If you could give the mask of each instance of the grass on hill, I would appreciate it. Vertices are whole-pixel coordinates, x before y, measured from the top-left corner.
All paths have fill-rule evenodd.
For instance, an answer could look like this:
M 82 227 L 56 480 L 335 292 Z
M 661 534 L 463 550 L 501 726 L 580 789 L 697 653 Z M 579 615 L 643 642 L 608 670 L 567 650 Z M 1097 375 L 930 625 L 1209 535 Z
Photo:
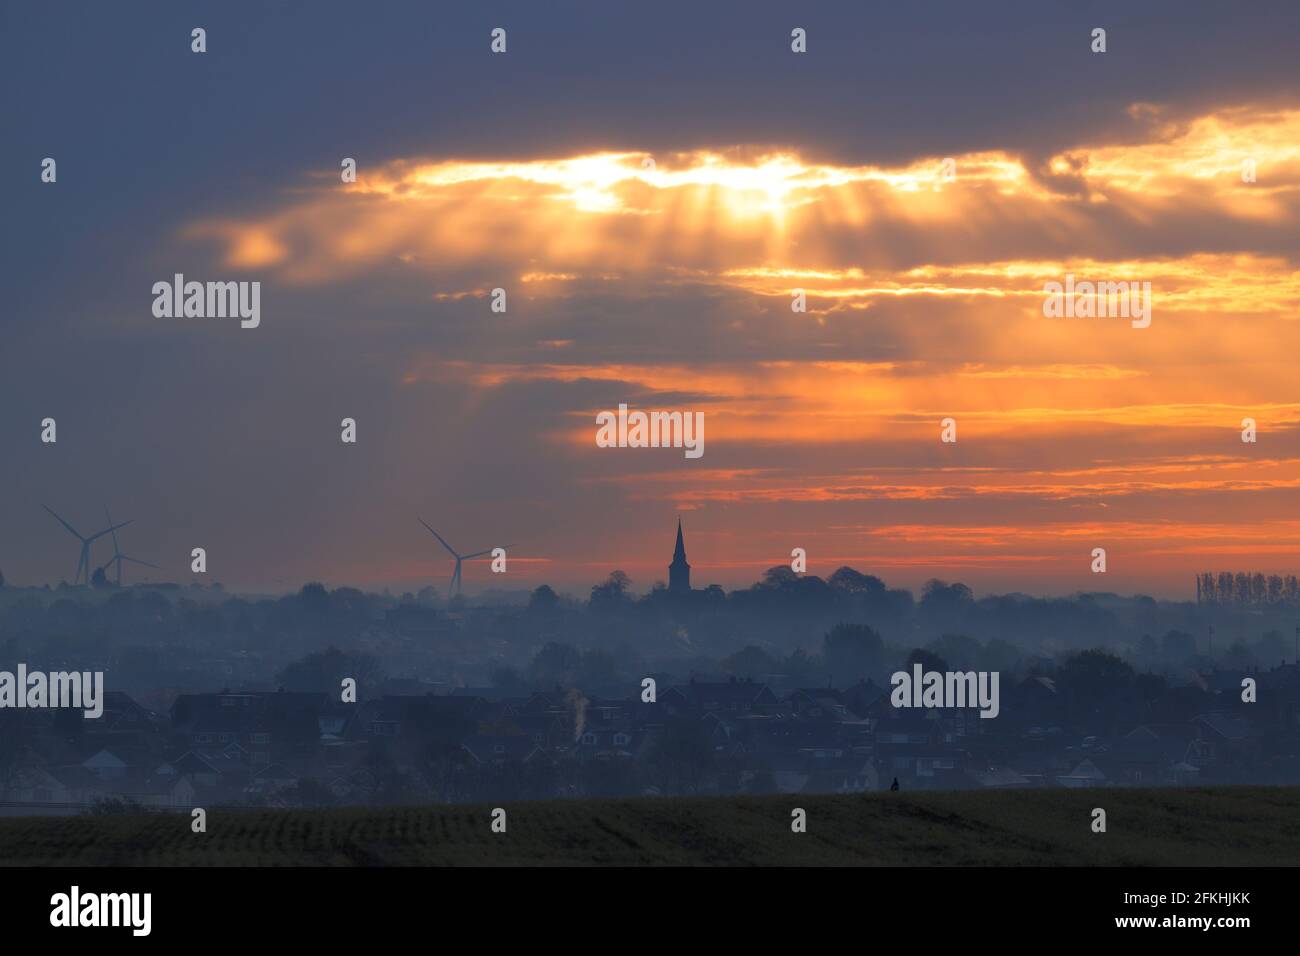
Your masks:
M 1295 865 L 1300 863 L 1300 787 L 1223 787 L 1186 789 L 1041 790 L 906 792 L 843 796 L 656 798 L 506 803 L 507 833 L 491 832 L 491 805 L 335 809 L 315 811 L 211 811 L 205 834 L 192 834 L 190 814 L 0 819 L 0 861 L 9 865 L 247 866 L 354 865 L 1021 865 L 1110 866 Z M 807 833 L 791 833 L 791 811 L 798 806 L 807 811 Z M 1107 810 L 1107 833 L 1090 830 L 1094 806 Z

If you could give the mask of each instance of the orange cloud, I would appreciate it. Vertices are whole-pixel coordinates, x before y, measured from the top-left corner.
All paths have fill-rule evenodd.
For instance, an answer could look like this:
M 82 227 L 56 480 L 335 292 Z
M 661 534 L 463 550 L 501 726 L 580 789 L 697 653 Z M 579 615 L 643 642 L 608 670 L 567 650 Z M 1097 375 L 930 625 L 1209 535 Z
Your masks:
M 505 162 L 418 157 L 374 166 L 350 186 L 323 179 L 266 215 L 192 223 L 184 236 L 214 242 L 224 263 L 306 289 L 399 278 L 418 288 L 418 307 L 459 315 L 499 284 L 510 288 L 512 311 L 451 347 L 403 352 L 398 379 L 408 395 L 454 383 L 476 399 L 553 396 L 542 425 L 547 453 L 568 457 L 576 485 L 730 518 L 751 542 L 764 536 L 751 516 L 758 511 L 783 532 L 798 519 L 818 529 L 820 552 L 896 567 L 1023 568 L 1026 574 L 1073 560 L 1087 541 L 1117 542 L 1130 563 L 1143 556 L 1162 567 L 1189 567 L 1211 555 L 1258 555 L 1282 562 L 1300 552 L 1300 526 L 1280 513 L 1300 489 L 1300 406 L 1292 357 L 1300 348 L 1300 110 L 1226 109 L 1176 125 L 1148 103 L 1131 110 L 1145 135 L 1132 143 L 1090 143 L 1038 162 L 999 150 L 955 156 L 952 180 L 938 155 L 893 167 L 816 164 L 794 152 L 737 148 L 668 155 L 620 152 Z M 622 402 L 652 410 L 661 399 L 707 413 L 708 450 L 702 463 L 603 452 L 593 444 L 595 413 Z M 1152 283 L 1153 323 L 1147 330 L 1104 319 L 1048 319 L 1042 314 L 1043 285 L 1066 275 Z M 607 307 L 615 299 L 664 305 L 628 318 Z M 957 420 L 959 443 L 940 445 L 939 421 Z M 1259 444 L 1238 439 L 1244 418 L 1257 421 Z M 808 297 L 806 314 L 789 308 L 797 290 Z M 705 552 L 716 567 L 745 560 Z M 1258 181 L 1242 181 L 1249 160 Z
M 655 157 L 637 153 L 602 153 L 558 159 L 494 162 L 401 159 L 364 172 L 355 185 L 333 183 L 295 194 L 281 211 L 249 221 L 225 220 L 195 223 L 184 234 L 221 242 L 228 265 L 274 270 L 284 282 L 330 284 L 384 265 L 439 270 L 479 261 L 502 262 L 531 281 L 561 282 L 590 274 L 683 268 L 723 281 L 758 281 L 771 291 L 784 279 L 823 280 L 822 295 L 1005 295 L 1061 271 L 1060 261 L 1026 262 L 994 253 L 991 267 L 943 272 L 911 271 L 872 284 L 894 257 L 872 237 L 904 229 L 938 261 L 950 259 L 955 248 L 997 248 L 1007 227 L 1025 226 L 1046 236 L 1157 226 L 1160 220 L 1196 214 L 1225 222 L 1283 223 L 1294 214 L 1300 170 L 1300 111 L 1251 112 L 1238 110 L 1202 117 L 1160 142 L 1081 148 L 1051 159 L 1047 169 L 1082 186 L 1077 194 L 1052 191 L 1015 156 L 995 151 L 954 157 L 955 179 L 945 178 L 942 157 L 929 157 L 900 168 L 833 166 L 806 162 L 794 153 L 751 154 L 741 149 Z M 859 257 L 878 266 L 868 272 L 824 267 L 843 255 L 833 245 L 856 233 Z M 1180 270 L 1177 264 L 1159 264 L 1160 271 L 1196 281 L 1216 277 L 1194 263 Z M 1125 221 L 1103 225 L 1097 206 L 1123 208 Z M 1260 181 L 1243 185 L 1240 165 L 1254 159 Z M 983 274 L 988 284 L 961 280 Z

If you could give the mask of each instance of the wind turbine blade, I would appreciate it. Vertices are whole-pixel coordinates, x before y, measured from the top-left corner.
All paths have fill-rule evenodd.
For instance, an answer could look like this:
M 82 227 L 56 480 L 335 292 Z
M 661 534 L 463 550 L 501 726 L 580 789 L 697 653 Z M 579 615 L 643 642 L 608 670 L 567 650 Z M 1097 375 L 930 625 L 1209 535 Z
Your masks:
M 452 556 L 459 559 L 460 557 L 442 537 L 439 533 L 421 519 L 418 519 L 439 541 Z
M 494 549 L 489 549 L 487 550 L 461 556 L 465 560 L 491 554 Z
M 105 505 L 105 512 L 106 518 L 112 532 L 112 539 L 115 555 L 120 553 L 115 531 L 116 529 L 112 527 L 113 523 L 107 505 Z
M 160 566 L 138 559 L 124 555 L 118 555 L 115 560 L 123 561 L 127 561 L 148 567 L 158 569 Z
M 133 519 L 104 530 L 93 535 L 83 540 L 87 543 L 92 542 L 102 536 L 116 530 L 126 526 L 132 523 Z
M 71 533 L 83 542 L 86 540 L 66 521 L 46 505 L 42 504 L 42 507 L 53 516 Z

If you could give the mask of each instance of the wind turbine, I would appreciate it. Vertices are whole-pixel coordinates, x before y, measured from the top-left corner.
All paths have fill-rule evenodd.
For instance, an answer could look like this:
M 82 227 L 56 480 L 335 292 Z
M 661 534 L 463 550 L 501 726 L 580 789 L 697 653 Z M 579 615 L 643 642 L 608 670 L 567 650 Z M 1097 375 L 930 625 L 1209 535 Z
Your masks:
M 142 560 L 122 554 L 119 549 L 116 534 L 116 528 L 110 527 L 114 551 L 114 556 L 104 565 L 105 569 L 116 561 L 116 585 L 120 588 L 122 584 L 122 561 L 128 561 L 158 570 L 158 566 Z M 106 518 L 111 526 L 112 520 L 106 505 L 105 508 Z
M 460 593 L 461 585 L 462 561 L 490 554 L 493 549 L 463 555 L 459 554 L 430 526 L 421 519 L 418 519 L 423 526 L 432 533 L 443 546 L 455 559 L 455 567 L 450 581 L 448 597 L 454 592 Z
M 131 523 L 131 520 L 111 527 L 87 537 L 82 535 L 60 516 L 43 503 L 42 507 L 58 520 L 68 531 L 80 540 L 81 546 L 77 569 L 74 579 L 74 585 L 84 576 L 84 583 L 90 585 L 90 544 L 98 538 L 115 531 Z

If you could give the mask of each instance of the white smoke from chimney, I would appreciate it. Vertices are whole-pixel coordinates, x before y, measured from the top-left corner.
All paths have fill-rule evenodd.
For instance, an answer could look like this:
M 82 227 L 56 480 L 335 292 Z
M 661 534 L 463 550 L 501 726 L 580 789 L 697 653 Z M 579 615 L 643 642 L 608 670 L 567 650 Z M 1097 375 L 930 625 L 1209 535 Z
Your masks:
M 586 712 L 589 701 L 578 689 L 574 688 L 569 690 L 566 696 L 566 701 L 574 713 L 574 739 L 575 743 L 580 740 L 585 730 L 586 722 Z

